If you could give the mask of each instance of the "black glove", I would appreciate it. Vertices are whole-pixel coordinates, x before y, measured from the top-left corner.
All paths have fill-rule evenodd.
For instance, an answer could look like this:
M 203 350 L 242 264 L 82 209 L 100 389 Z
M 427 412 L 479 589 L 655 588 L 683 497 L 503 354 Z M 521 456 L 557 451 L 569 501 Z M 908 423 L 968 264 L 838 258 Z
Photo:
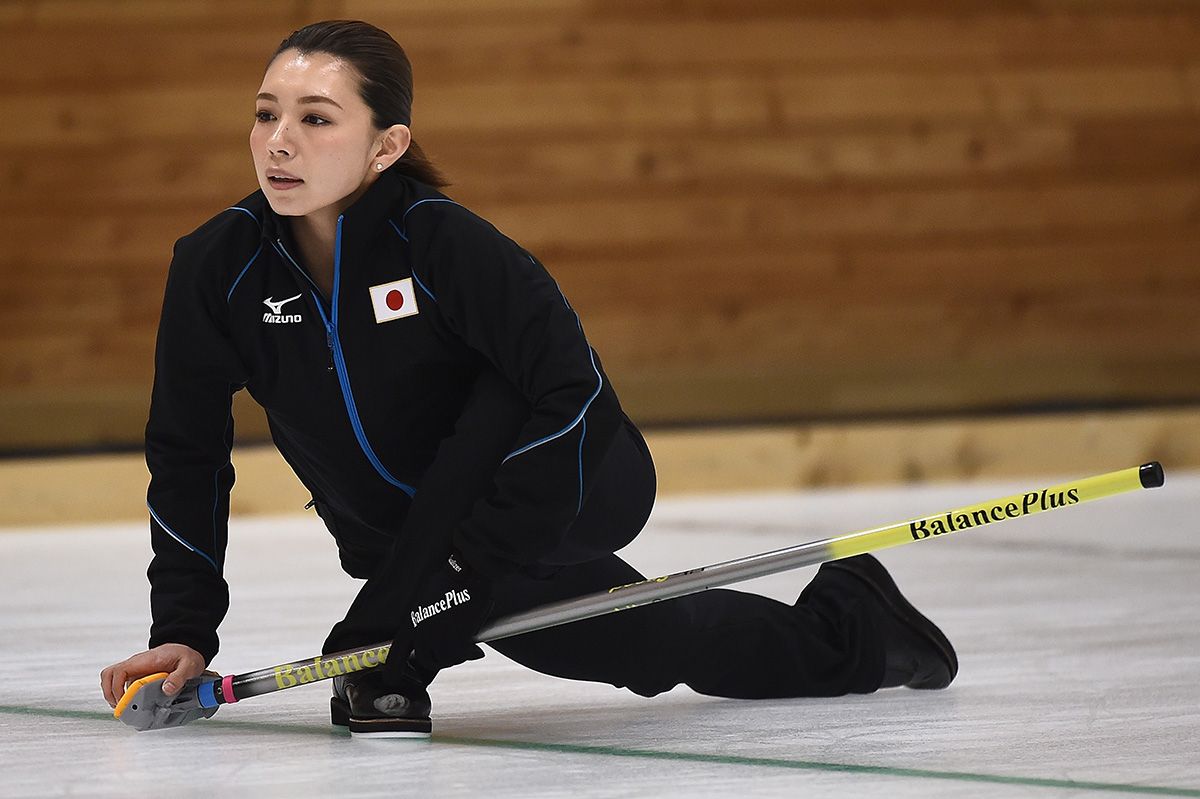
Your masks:
M 453 554 L 447 560 L 426 577 L 393 642 L 392 654 L 412 652 L 412 663 L 423 673 L 430 674 L 465 661 L 483 658 L 483 652 L 473 641 L 493 608 L 491 582 L 473 571 L 461 556 Z M 396 657 L 395 667 L 403 666 L 403 658 Z M 390 657 L 387 665 L 393 665 Z

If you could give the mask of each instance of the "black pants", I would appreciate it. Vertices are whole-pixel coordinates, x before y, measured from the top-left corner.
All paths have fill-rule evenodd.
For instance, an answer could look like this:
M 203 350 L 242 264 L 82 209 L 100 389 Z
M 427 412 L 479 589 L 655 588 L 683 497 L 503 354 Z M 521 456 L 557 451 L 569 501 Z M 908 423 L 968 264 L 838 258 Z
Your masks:
M 531 669 L 554 676 L 607 683 L 650 697 L 684 683 L 701 694 L 743 698 L 827 696 L 875 691 L 883 678 L 884 655 L 872 604 L 861 601 L 853 583 L 836 572 L 820 571 L 794 606 L 750 593 L 716 589 L 498 641 L 490 646 Z M 637 581 L 644 576 L 612 552 L 630 542 L 641 531 L 654 501 L 655 479 L 651 457 L 638 431 L 630 424 L 618 434 L 584 508 L 559 549 L 545 559 L 540 576 L 512 576 L 496 586 L 495 617 Z
M 821 570 L 793 606 L 750 593 L 725 590 L 708 591 L 499 641 L 490 646 L 527 667 L 553 676 L 608 683 L 650 697 L 683 683 L 702 694 L 743 698 L 826 696 L 875 691 L 883 680 L 884 658 L 877 604 L 863 598 L 862 585 L 835 570 Z M 606 455 L 581 512 L 557 549 L 522 573 L 504 578 L 494 586 L 494 618 L 641 580 L 644 576 L 613 553 L 633 540 L 645 525 L 655 497 L 655 472 L 650 454 L 637 428 L 627 419 Z M 443 443 L 446 448 L 466 447 L 487 457 L 463 461 L 498 464 L 529 413 L 523 397 L 495 374 L 482 374 L 455 435 Z M 387 552 L 391 536 L 346 522 L 330 509 L 316 506 L 338 542 L 343 569 L 357 578 L 371 575 Z M 441 475 L 434 490 L 455 492 L 449 504 L 466 509 L 490 488 L 490 471 L 477 465 L 472 474 Z M 365 591 L 354 601 L 363 616 L 379 621 L 379 628 L 358 630 L 362 643 L 385 639 L 395 628 L 394 600 Z M 361 642 L 331 638 L 325 651 Z

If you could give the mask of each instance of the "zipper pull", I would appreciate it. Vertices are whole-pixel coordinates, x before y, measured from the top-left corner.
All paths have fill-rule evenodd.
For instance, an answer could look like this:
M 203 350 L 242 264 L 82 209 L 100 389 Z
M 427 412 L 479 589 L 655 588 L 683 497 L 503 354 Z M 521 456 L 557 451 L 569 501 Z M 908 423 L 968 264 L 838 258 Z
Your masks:
M 335 371 L 334 355 L 333 327 L 327 323 L 326 327 L 327 337 L 327 343 L 330 353 L 329 363 L 327 367 L 327 371 Z

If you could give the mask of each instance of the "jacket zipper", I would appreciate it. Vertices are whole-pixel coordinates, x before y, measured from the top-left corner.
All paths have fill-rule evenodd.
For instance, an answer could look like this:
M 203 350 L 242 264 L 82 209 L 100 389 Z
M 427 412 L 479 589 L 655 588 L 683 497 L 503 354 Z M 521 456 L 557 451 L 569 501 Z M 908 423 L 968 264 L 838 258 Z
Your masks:
M 342 241 L 342 231 L 344 215 L 339 215 L 336 229 L 334 259 L 334 280 L 330 315 L 326 314 L 318 289 L 312 280 L 279 241 L 280 249 L 313 286 L 312 295 L 326 330 L 326 341 L 331 353 L 349 418 L 361 449 L 371 464 L 384 480 L 403 491 L 410 497 L 415 496 L 415 488 L 400 481 L 388 472 L 369 444 L 355 404 L 337 328 L 339 312 L 340 268 Z

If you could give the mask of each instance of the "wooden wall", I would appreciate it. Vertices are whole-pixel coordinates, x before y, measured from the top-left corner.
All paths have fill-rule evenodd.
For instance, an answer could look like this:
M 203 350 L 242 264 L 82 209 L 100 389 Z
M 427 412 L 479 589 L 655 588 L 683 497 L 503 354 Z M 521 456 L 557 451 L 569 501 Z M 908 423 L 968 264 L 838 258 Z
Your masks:
M 416 72 L 415 136 L 456 183 L 449 191 L 542 257 L 571 297 L 633 416 L 645 422 L 845 418 L 1200 401 L 1200 4 L 1146 0 L 812 0 L 209 0 L 198 2 L 29 0 L 0 4 L 0 327 L 0 450 L 137 443 L 144 425 L 154 332 L 171 242 L 256 186 L 246 142 L 264 59 L 283 36 L 305 22 L 332 17 L 361 17 L 387 28 L 406 47 Z M 262 435 L 259 415 L 240 412 L 242 434 Z

